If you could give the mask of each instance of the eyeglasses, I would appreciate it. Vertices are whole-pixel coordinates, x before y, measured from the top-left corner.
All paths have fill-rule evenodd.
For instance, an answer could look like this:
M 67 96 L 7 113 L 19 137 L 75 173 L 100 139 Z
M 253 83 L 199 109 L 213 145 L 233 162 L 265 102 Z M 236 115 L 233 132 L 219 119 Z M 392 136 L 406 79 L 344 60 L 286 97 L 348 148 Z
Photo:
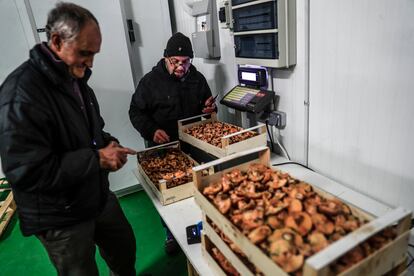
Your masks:
M 180 65 L 185 67 L 186 66 L 190 65 L 192 63 L 192 59 L 189 58 L 185 60 L 181 61 L 174 58 L 167 57 L 168 61 L 169 59 L 170 64 L 174 66 L 176 68 L 180 66 Z

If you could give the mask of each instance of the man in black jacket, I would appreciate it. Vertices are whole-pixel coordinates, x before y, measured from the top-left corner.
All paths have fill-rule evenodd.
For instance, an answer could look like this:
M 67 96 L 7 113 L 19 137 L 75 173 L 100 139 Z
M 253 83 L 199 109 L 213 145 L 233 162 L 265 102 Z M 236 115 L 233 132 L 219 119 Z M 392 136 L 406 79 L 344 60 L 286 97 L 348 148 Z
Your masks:
M 178 140 L 178 128 L 177 121 L 204 113 L 210 113 L 217 110 L 209 87 L 205 78 L 191 63 L 193 56 L 192 46 L 189 38 L 178 32 L 173 35 L 168 41 L 164 52 L 164 56 L 151 71 L 142 78 L 135 92 L 132 97 L 129 112 L 130 119 L 133 125 L 145 140 L 148 146 L 153 146 L 171 141 Z M 165 252 L 171 255 L 178 251 L 178 245 L 173 236 L 162 220 L 162 222 L 166 230 Z
M 135 260 L 136 244 L 134 234 L 114 194 L 109 190 L 108 173 L 119 169 L 126 163 L 128 154 L 135 154 L 133 150 L 120 146 L 118 140 L 103 130 L 104 124 L 94 92 L 87 84 L 91 71 L 94 55 L 100 51 L 101 35 L 97 20 L 88 10 L 70 3 L 60 3 L 48 14 L 47 31 L 48 43 L 37 44 L 30 52 L 30 58 L 9 75 L 0 88 L 0 148 L 3 170 L 11 185 L 18 210 L 21 229 L 25 236 L 34 235 L 42 242 L 59 275 L 99 275 L 95 259 L 95 243 L 99 248 L 100 252 L 114 275 L 135 275 Z
M 212 97 L 210 89 L 205 78 L 191 63 L 193 56 L 192 46 L 189 38 L 178 32 L 173 35 L 168 41 L 167 46 L 164 52 L 164 58 L 161 59 L 154 68 L 141 79 L 137 89 L 132 97 L 129 113 L 130 119 L 133 125 L 147 142 L 150 145 L 162 144 L 171 141 L 178 140 L 178 131 L 177 120 L 183 119 L 204 113 L 211 113 L 216 109 L 214 101 Z

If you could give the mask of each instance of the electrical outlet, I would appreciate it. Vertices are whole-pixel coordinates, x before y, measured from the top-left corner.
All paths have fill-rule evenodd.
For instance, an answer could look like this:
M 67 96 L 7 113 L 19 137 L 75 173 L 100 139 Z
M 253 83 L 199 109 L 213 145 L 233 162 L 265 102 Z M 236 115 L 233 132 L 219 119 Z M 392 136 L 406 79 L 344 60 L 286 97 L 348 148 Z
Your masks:
M 271 111 L 269 114 L 268 120 L 268 124 L 274 126 L 279 129 L 284 129 L 286 125 L 286 113 L 281 111 Z

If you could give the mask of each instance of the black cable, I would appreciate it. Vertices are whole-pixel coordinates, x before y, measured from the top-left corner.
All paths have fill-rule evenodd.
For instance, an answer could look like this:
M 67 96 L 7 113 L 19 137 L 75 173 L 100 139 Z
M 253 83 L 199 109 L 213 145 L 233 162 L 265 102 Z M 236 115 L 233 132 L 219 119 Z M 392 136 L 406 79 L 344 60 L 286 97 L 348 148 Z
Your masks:
M 414 261 L 414 258 L 412 258 L 410 262 L 407 264 L 407 268 L 411 266 L 411 265 Z M 411 256 L 411 255 L 410 254 L 410 256 Z
M 413 263 L 414 259 L 410 252 L 408 250 L 407 252 L 411 259 L 412 260 L 408 263 L 406 268 L 407 268 Z M 414 245 L 410 244 L 408 244 L 408 246 L 413 247 L 414 247 Z
M 269 137 L 269 138 L 271 142 L 271 149 L 273 153 L 274 151 L 274 145 L 273 138 L 270 133 L 267 120 L 266 119 L 265 125 L 266 123 L 266 127 Z
M 271 165 L 273 166 L 277 166 L 290 164 L 294 164 L 299 165 L 303 167 L 312 171 L 314 171 L 314 170 L 300 163 L 292 161 L 288 162 L 286 162 L 274 164 Z

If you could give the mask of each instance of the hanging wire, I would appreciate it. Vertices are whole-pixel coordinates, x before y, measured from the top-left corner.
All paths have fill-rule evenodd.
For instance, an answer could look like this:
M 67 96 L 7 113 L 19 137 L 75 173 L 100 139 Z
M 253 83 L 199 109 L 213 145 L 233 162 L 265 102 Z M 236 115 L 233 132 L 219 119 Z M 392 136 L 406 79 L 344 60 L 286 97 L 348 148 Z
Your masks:
M 282 145 L 277 137 L 277 135 L 275 139 L 277 144 L 282 151 L 284 155 L 289 161 L 291 160 L 289 155 L 287 151 L 283 145 Z M 279 133 L 280 135 L 280 131 L 279 129 Z
M 408 255 L 411 257 L 411 261 L 407 264 L 407 268 L 409 268 L 414 261 L 414 259 L 412 255 L 411 255 L 409 251 L 407 251 Z
M 267 119 L 265 123 L 266 124 L 266 128 L 268 133 L 269 138 L 271 142 L 271 149 L 273 153 L 274 151 L 274 146 L 273 135 L 271 135 L 268 124 Z
M 302 164 L 297 162 L 291 161 L 287 162 L 285 162 L 272 164 L 272 166 L 278 166 L 292 164 L 298 165 L 303 167 L 309 170 L 314 171 L 314 170 L 305 165 Z

